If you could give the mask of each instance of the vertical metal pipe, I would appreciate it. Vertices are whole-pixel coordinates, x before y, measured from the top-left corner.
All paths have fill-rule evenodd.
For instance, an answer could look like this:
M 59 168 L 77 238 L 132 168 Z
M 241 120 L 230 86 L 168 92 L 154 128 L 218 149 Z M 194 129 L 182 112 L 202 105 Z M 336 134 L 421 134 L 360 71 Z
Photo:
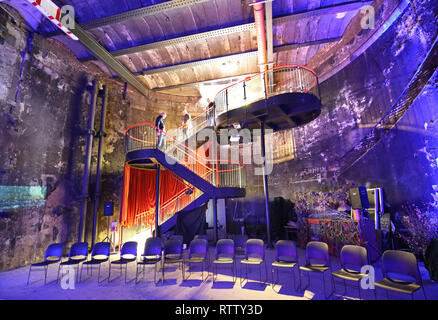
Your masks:
M 104 84 L 102 94 L 102 96 L 100 127 L 98 135 L 99 136 L 98 151 L 98 156 L 96 174 L 95 200 L 94 205 L 93 225 L 92 234 L 92 247 L 94 247 L 96 234 L 97 221 L 97 217 L 100 199 L 101 177 L 102 156 L 103 156 L 102 152 L 105 133 L 106 108 L 107 96 L 107 88 Z
M 218 240 L 218 227 L 217 222 L 218 224 L 217 215 L 217 198 L 215 197 L 213 197 L 213 210 L 214 228 L 214 240 L 216 244 Z
M 83 176 L 82 181 L 82 186 L 81 203 L 79 224 L 78 231 L 78 242 L 82 242 L 83 236 L 83 230 L 84 218 L 86 214 L 89 195 L 89 180 L 91 169 L 91 165 L 92 149 L 94 133 L 95 113 L 97 99 L 98 87 L 98 83 L 94 79 L 91 94 L 91 102 L 89 118 L 87 135 L 86 150 L 86 156 Z
M 270 235 L 270 229 L 269 208 L 269 195 L 268 178 L 266 172 L 266 159 L 265 138 L 265 125 L 263 121 L 261 124 L 261 154 L 263 161 L 263 181 L 265 197 L 265 205 L 266 221 L 267 239 L 267 243 L 268 247 L 272 247 L 272 245 Z
M 161 235 L 159 231 L 159 217 L 160 197 L 160 166 L 161 165 L 157 164 L 156 169 L 156 197 L 155 216 L 155 235 L 156 237 L 160 237 Z

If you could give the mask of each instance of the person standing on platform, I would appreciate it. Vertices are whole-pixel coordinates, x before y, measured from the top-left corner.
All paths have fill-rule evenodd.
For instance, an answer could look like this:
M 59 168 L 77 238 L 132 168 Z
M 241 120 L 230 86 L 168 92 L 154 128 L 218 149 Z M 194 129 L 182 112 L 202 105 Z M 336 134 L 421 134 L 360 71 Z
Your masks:
M 191 116 L 186 109 L 184 109 L 183 114 L 182 124 L 183 136 L 183 140 L 186 141 L 191 133 L 190 131 L 191 127 Z
M 211 99 L 207 98 L 207 103 L 208 103 L 206 115 L 207 124 L 210 126 L 214 127 L 215 125 L 215 113 L 216 115 L 215 108 L 216 110 L 215 102 L 210 100 Z
M 156 119 L 155 123 L 157 134 L 158 139 L 157 140 L 157 147 L 158 149 L 162 149 L 165 145 L 165 133 L 166 131 L 165 124 L 164 120 L 166 119 L 167 115 L 166 113 L 161 113 Z

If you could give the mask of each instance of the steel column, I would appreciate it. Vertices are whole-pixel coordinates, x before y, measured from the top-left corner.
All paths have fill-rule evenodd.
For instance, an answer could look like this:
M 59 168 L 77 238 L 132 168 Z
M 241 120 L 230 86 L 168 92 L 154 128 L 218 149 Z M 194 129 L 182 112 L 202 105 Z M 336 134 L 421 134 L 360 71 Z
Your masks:
M 216 244 L 218 240 L 218 228 L 217 221 L 218 223 L 217 216 L 217 198 L 215 197 L 211 200 L 213 200 L 213 210 L 214 228 L 214 240 Z
M 84 218 L 86 214 L 89 197 L 89 179 L 91 170 L 91 166 L 92 150 L 94 133 L 95 113 L 98 90 L 98 83 L 94 79 L 91 94 L 91 102 L 89 118 L 87 135 L 85 163 L 83 176 L 82 181 L 82 186 L 81 203 L 79 224 L 78 231 L 78 242 L 82 242 L 83 236 L 83 230 Z
M 269 195 L 268 180 L 266 172 L 266 159 L 265 138 L 265 126 L 264 122 L 261 122 L 261 154 L 263 161 L 263 181 L 265 197 L 265 205 L 266 221 L 267 239 L 267 243 L 268 247 L 272 247 L 271 239 L 270 234 L 270 228 L 269 207 Z
M 95 195 L 94 210 L 93 220 L 92 239 L 92 247 L 94 247 L 96 234 L 97 221 L 97 217 L 101 195 L 100 196 L 101 182 L 101 174 L 102 158 L 103 154 L 102 153 L 103 145 L 105 134 L 106 107 L 107 97 L 107 88 L 104 84 L 102 91 L 101 114 L 100 124 L 100 128 L 98 133 L 99 139 L 97 160 L 96 179 Z

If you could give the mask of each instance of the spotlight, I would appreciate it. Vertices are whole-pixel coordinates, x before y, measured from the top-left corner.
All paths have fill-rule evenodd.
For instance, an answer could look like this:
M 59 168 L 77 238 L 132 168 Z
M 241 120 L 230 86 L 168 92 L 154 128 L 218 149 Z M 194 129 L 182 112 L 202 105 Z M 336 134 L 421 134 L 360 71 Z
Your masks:
M 191 189 L 187 189 L 185 192 L 185 194 L 189 195 L 193 194 L 193 190 Z

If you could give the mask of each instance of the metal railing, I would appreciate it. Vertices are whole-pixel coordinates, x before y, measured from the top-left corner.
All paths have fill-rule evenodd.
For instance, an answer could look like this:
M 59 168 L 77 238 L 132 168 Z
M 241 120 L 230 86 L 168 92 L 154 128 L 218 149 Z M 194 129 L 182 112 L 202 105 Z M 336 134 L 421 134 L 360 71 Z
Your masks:
M 172 136 L 167 134 L 150 123 L 141 123 L 128 128 L 126 132 L 126 152 L 145 149 L 152 149 L 157 148 L 164 152 L 166 156 L 166 160 L 169 164 L 173 164 L 177 162 L 208 182 L 216 187 L 244 187 L 243 168 L 243 163 L 230 160 L 220 160 L 200 155 L 198 151 L 188 147 L 184 142 L 181 142 Z M 159 143 L 162 138 L 162 144 Z
M 199 189 L 193 188 L 191 194 L 185 193 L 192 188 L 187 187 L 178 193 L 173 197 L 164 203 L 160 205 L 159 212 L 159 225 L 165 222 L 172 217 L 175 213 L 180 211 L 186 207 L 202 195 L 202 193 Z M 135 224 L 139 225 L 154 226 L 155 224 L 155 208 L 151 208 L 151 209 L 145 212 L 138 214 L 135 219 Z
M 318 79 L 316 73 L 312 69 L 305 66 L 295 65 L 285 65 L 272 68 L 268 70 L 246 78 L 219 91 L 215 98 L 216 115 L 238 108 L 249 105 L 251 103 L 277 95 L 284 93 L 300 92 L 301 93 L 310 93 L 320 98 Z

